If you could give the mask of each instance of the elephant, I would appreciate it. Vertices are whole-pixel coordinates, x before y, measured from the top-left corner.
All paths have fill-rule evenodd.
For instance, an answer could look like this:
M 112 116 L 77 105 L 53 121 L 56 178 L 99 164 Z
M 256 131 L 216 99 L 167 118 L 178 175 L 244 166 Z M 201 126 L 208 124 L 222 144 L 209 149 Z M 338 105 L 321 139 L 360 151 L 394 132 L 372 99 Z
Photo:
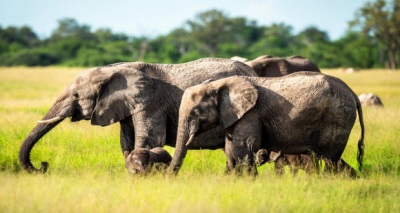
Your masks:
M 240 57 L 236 56 L 230 59 L 243 62 L 250 66 L 260 77 L 278 77 L 290 74 L 294 72 L 303 71 L 309 71 L 320 72 L 320 70 L 314 63 L 307 59 L 301 56 L 293 56 L 285 58 L 269 56 L 270 55 L 262 55 L 251 61 L 249 61 L 245 58 Z M 302 159 L 306 160 L 304 156 L 300 155 L 296 157 L 294 156 L 290 156 L 290 159 Z M 284 160 L 280 160 L 276 163 L 280 164 Z
M 254 154 L 261 149 L 265 149 L 284 154 L 305 154 L 311 151 L 316 153 L 317 157 L 329 162 L 326 167 L 327 170 L 336 173 L 354 169 L 340 158 L 345 148 L 358 113 L 359 121 L 361 128 L 361 137 L 358 143 L 357 161 L 361 170 L 364 151 L 364 125 L 361 104 L 355 93 L 344 82 L 337 78 L 317 72 L 298 72 L 278 78 L 273 78 L 234 76 L 212 81 L 207 81 L 185 90 L 179 110 L 179 121 L 175 153 L 167 173 L 177 174 L 187 153 L 188 148 L 196 135 L 216 125 L 222 125 L 225 130 L 225 150 L 228 173 L 241 174 L 245 172 L 256 176 L 257 172 Z
M 157 170 L 161 170 L 166 169 L 169 165 L 172 159 L 171 155 L 164 149 L 160 147 L 157 147 L 150 150 L 145 148 L 141 148 L 133 150 L 127 157 L 125 160 L 125 165 L 129 172 L 133 174 L 139 173 L 143 175 L 150 171 L 153 167 Z
M 373 93 L 363 93 L 358 96 L 362 105 L 363 106 L 383 107 L 383 104 L 381 100 L 378 95 L 377 95 Z
M 293 56 L 285 58 L 269 56 L 267 55 L 263 55 L 253 60 L 244 62 L 248 65 L 261 77 L 278 77 L 290 74 L 295 72 L 302 71 L 307 71 L 320 72 L 320 69 L 312 62 L 310 60 L 300 56 Z
M 311 173 L 315 171 L 318 172 L 319 170 L 319 163 L 317 158 L 315 158 L 315 153 L 294 155 L 290 154 L 281 154 L 281 152 L 275 152 L 273 151 L 269 152 L 265 149 L 259 149 L 256 154 L 256 165 L 260 166 L 268 162 L 275 162 L 274 167 L 274 171 L 279 175 L 283 174 L 285 166 L 289 166 L 291 172 L 296 175 L 299 169 L 305 170 L 307 173 Z
M 125 159 L 133 149 L 140 148 L 148 148 L 163 147 L 164 145 L 175 146 L 178 121 L 179 106 L 184 90 L 191 86 L 199 84 L 208 79 L 217 79 L 236 75 L 257 76 L 253 70 L 243 63 L 227 59 L 213 58 L 205 58 L 180 64 L 155 64 L 139 62 L 126 62 L 113 64 L 102 67 L 97 67 L 82 71 L 63 92 L 25 139 L 22 144 L 19 151 L 19 160 L 22 168 L 29 172 L 46 172 L 49 164 L 42 161 L 40 169 L 35 168 L 30 159 L 30 153 L 35 144 L 47 133 L 67 117 L 71 117 L 71 121 L 90 120 L 92 125 L 106 126 L 118 122 L 120 123 L 120 145 Z M 224 147 L 224 130 L 221 126 L 217 126 L 197 136 L 190 149 L 216 149 Z

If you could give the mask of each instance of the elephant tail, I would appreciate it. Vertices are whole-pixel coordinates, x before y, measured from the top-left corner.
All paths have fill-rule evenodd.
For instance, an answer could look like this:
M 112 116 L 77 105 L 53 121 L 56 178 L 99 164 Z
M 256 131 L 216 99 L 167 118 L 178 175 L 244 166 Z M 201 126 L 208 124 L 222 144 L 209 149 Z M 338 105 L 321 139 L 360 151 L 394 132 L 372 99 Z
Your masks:
M 359 121 L 361 129 L 361 137 L 359 141 L 358 142 L 358 148 L 357 159 L 359 166 L 359 171 L 363 170 L 362 169 L 363 164 L 364 148 L 364 140 L 365 130 L 363 118 L 362 107 L 360 102 L 357 97 L 357 108 Z

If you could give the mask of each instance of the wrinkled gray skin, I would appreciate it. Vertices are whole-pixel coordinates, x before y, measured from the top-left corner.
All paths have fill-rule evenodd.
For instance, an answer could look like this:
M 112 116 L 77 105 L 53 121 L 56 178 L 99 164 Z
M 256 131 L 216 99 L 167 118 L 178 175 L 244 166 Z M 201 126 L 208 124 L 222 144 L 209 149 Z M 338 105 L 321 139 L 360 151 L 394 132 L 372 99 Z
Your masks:
M 253 60 L 245 62 L 248 65 L 256 72 L 258 76 L 263 77 L 278 77 L 301 71 L 307 71 L 320 72 L 320 70 L 314 63 L 307 59 L 300 56 L 293 56 L 285 58 L 269 56 L 265 55 L 257 58 Z
M 303 154 L 297 155 L 285 154 L 281 154 L 281 152 L 272 152 L 274 151 L 269 152 L 265 149 L 259 149 L 256 154 L 256 165 L 260 166 L 268 162 L 268 163 L 275 162 L 274 167 L 274 171 L 278 174 L 283 174 L 285 166 L 289 166 L 291 172 L 295 175 L 298 171 L 300 169 L 304 170 L 308 173 L 317 172 L 319 171 L 319 166 L 318 161 L 315 157 L 315 155 L 313 159 L 313 154 Z
M 165 169 L 169 166 L 172 159 L 171 155 L 164 149 L 160 147 L 157 147 L 150 150 L 145 148 L 141 148 L 134 150 L 126 157 L 125 161 L 125 165 L 129 172 L 133 174 L 140 174 L 144 175 L 148 172 L 155 167 L 156 170 L 160 170 Z
M 179 106 L 184 89 L 203 82 L 208 79 L 218 79 L 235 75 L 256 76 L 255 72 L 249 67 L 243 63 L 226 59 L 205 58 L 182 64 L 153 64 L 137 62 L 129 63 L 120 63 L 107 66 L 94 68 L 81 72 L 59 97 L 42 119 L 26 138 L 20 148 L 19 159 L 23 168 L 29 172 L 47 172 L 48 162 L 43 162 L 39 170 L 32 165 L 30 158 L 30 153 L 36 142 L 63 120 L 70 116 L 72 122 L 83 120 L 91 120 L 92 125 L 106 126 L 118 122 L 120 123 L 120 145 L 125 158 L 135 148 L 152 148 L 166 145 L 175 146 Z M 222 127 L 217 126 L 198 136 L 188 149 L 216 149 L 224 146 L 224 133 Z
M 330 76 L 315 72 L 299 72 L 278 78 L 244 77 L 238 76 L 226 78 L 194 86 L 185 90 L 179 112 L 178 134 L 174 156 L 168 171 L 177 174 L 194 136 L 206 130 L 214 125 L 221 124 L 226 131 L 225 153 L 227 157 L 227 170 L 241 173 L 243 171 L 256 174 L 256 166 L 253 155 L 260 149 L 265 149 L 284 154 L 305 154 L 311 151 L 329 163 L 327 169 L 335 173 L 347 169 L 354 170 L 347 164 L 340 163 L 342 154 L 345 148 L 352 128 L 358 113 L 361 129 L 361 138 L 358 143 L 358 161 L 361 169 L 364 143 L 364 129 L 361 104 L 352 90 L 340 79 Z
M 320 72 L 320 69 L 312 62 L 310 60 L 300 56 L 293 56 L 284 58 L 280 57 L 275 57 L 267 55 L 262 55 L 251 61 L 244 62 L 251 67 L 257 74 L 258 76 L 263 77 L 279 77 L 287 75 L 296 72 L 303 71 L 307 71 Z M 279 160 L 278 163 L 279 164 L 284 160 Z M 298 156 L 297 158 L 302 159 L 302 156 Z M 291 158 L 295 158 L 293 155 Z

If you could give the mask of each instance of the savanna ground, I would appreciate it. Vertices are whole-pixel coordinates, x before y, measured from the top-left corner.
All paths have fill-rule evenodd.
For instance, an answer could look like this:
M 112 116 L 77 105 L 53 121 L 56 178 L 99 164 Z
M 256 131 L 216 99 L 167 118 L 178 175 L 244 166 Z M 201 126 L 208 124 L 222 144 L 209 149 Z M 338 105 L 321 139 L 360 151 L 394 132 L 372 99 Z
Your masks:
M 67 120 L 60 124 L 37 143 L 31 154 L 32 163 L 38 168 L 41 161 L 48 161 L 50 165 L 47 174 L 29 174 L 21 169 L 18 162 L 18 151 L 21 143 L 63 90 L 81 69 L 46 67 L 48 68 L 0 68 L 0 184 L 0 212 L 192 212 L 400 212 L 400 71 L 390 72 L 383 70 L 364 70 L 351 74 L 342 73 L 335 70 L 323 70 L 323 72 L 343 79 L 357 94 L 371 92 L 378 94 L 384 103 L 384 108 L 364 108 L 364 118 L 366 129 L 365 146 L 365 168 L 357 179 L 328 175 L 308 175 L 303 172 L 294 177 L 288 173 L 282 177 L 275 175 L 271 164 L 259 168 L 259 174 L 256 178 L 224 175 L 225 157 L 221 151 L 190 151 L 178 176 L 166 176 L 159 174 L 149 175 L 145 177 L 133 177 L 126 172 L 119 144 L 119 124 L 106 127 L 91 126 L 87 121 L 72 123 Z M 360 127 L 357 120 L 342 158 L 356 168 L 357 142 L 360 136 Z M 173 155 L 173 148 L 167 147 L 168 151 Z

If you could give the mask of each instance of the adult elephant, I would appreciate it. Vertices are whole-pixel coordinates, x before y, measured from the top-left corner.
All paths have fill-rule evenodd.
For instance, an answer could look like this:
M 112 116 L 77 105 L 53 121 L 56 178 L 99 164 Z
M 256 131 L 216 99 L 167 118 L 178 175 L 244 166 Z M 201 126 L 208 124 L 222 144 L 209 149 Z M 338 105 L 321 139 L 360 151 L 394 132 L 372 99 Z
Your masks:
M 268 78 L 235 76 L 204 83 L 186 89 L 179 110 L 179 119 L 178 134 L 174 156 L 168 171 L 177 173 L 187 152 L 187 146 L 191 144 L 196 135 L 215 125 L 221 124 L 226 130 L 225 152 L 229 171 L 240 171 L 242 167 L 249 172 L 256 171 L 254 155 L 260 148 L 284 154 L 308 154 L 312 152 L 324 159 L 327 163 L 325 168 L 335 171 L 350 171 L 350 174 L 355 174 L 354 170 L 341 158 L 357 116 L 357 110 L 361 129 L 361 138 L 358 143 L 358 161 L 361 169 L 364 146 L 364 128 L 361 103 L 356 95 L 344 82 L 337 78 L 319 73 L 311 72 L 299 72 L 279 78 Z
M 42 162 L 40 170 L 31 165 L 30 153 L 36 142 L 65 118 L 70 117 L 72 122 L 83 120 L 91 120 L 92 125 L 106 126 L 116 122 L 120 122 L 120 143 L 125 159 L 134 148 L 152 148 L 166 145 L 175 146 L 179 106 L 184 89 L 202 82 L 208 79 L 217 79 L 235 75 L 256 76 L 255 72 L 245 64 L 227 59 L 206 58 L 182 64 L 153 64 L 138 62 L 113 64 L 108 66 L 93 68 L 82 72 L 76 78 L 65 90 L 26 138 L 20 148 L 19 155 L 20 163 L 25 170 L 29 172 L 39 171 L 45 173 L 48 167 L 48 162 Z M 224 146 L 224 135 L 222 127 L 215 127 L 197 137 L 191 149 L 216 149 Z
M 293 56 L 284 58 L 280 57 L 275 57 L 267 55 L 262 55 L 251 61 L 247 61 L 247 59 L 235 56 L 230 59 L 243 62 L 250 66 L 257 74 L 258 76 L 263 77 L 279 77 L 287 75 L 296 72 L 303 71 L 320 72 L 320 70 L 314 63 L 307 59 L 301 56 Z M 298 158 L 303 158 L 304 155 L 299 155 Z M 295 157 L 295 154 L 290 156 Z
M 261 77 L 278 77 L 290 74 L 296 72 L 301 71 L 305 71 L 320 72 L 320 69 L 312 62 L 310 60 L 300 56 L 293 56 L 285 58 L 269 56 L 267 55 L 263 55 L 253 60 L 244 62 L 248 65 Z

